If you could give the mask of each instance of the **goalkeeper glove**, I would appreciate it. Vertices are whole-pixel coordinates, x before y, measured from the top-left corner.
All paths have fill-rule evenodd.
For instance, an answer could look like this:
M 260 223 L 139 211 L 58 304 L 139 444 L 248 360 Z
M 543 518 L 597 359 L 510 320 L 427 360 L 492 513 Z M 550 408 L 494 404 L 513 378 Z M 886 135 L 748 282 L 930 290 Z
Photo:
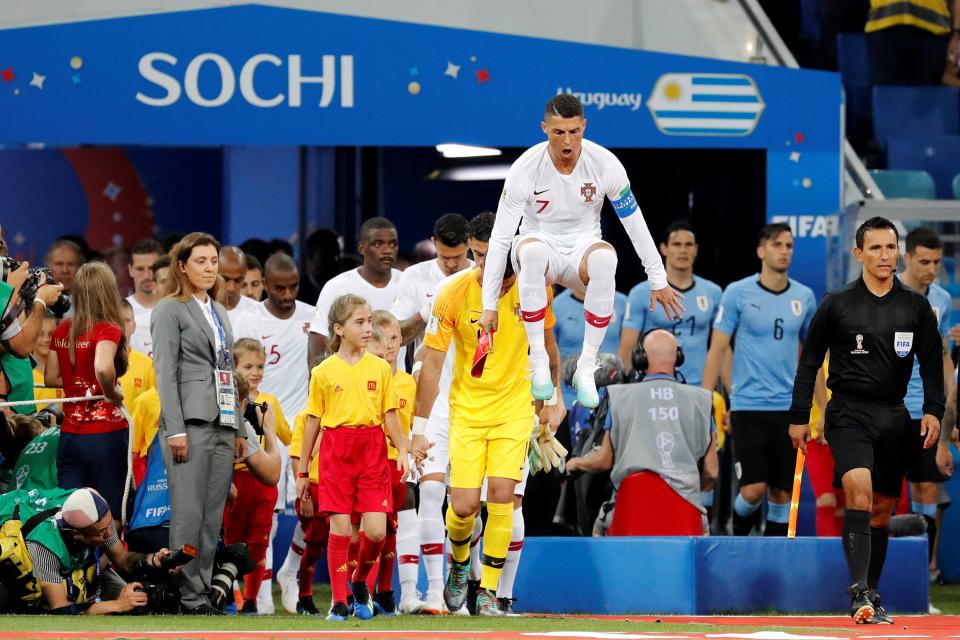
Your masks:
M 531 443 L 531 449 L 535 451 L 539 459 L 539 467 L 549 473 L 554 468 L 559 469 L 568 452 L 556 439 L 552 431 L 547 424 L 539 424 L 538 421 L 535 425 Z M 531 474 L 535 473 L 533 465 L 531 465 Z

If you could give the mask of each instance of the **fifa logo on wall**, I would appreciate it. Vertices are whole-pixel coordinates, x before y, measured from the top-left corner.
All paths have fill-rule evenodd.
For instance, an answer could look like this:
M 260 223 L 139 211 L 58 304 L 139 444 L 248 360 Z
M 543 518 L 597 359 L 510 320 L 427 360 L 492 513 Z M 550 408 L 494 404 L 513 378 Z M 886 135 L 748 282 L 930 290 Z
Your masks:
M 658 129 L 666 135 L 709 136 L 747 136 L 753 132 L 765 107 L 763 99 L 753 79 L 745 74 L 668 73 L 659 77 L 647 102 L 647 106 Z
M 319 69 L 304 70 L 316 59 L 304 62 L 298 54 L 289 55 L 284 59 L 269 53 L 258 53 L 245 60 L 238 68 L 225 57 L 217 53 L 201 53 L 192 58 L 181 71 L 180 60 L 167 52 L 150 52 L 140 58 L 138 68 L 141 77 L 153 86 L 135 94 L 136 100 L 151 107 L 167 107 L 175 104 L 185 95 L 187 100 L 197 106 L 211 108 L 223 106 L 235 98 L 238 90 L 240 98 L 252 106 L 260 108 L 272 108 L 284 105 L 293 108 L 300 108 L 304 102 L 303 96 L 305 85 L 319 85 L 319 99 L 316 103 L 319 108 L 326 108 L 332 105 L 337 94 L 341 108 L 354 108 L 354 59 L 352 55 L 319 55 Z M 206 80 L 201 90 L 201 73 Z M 262 87 L 269 83 L 269 92 Z

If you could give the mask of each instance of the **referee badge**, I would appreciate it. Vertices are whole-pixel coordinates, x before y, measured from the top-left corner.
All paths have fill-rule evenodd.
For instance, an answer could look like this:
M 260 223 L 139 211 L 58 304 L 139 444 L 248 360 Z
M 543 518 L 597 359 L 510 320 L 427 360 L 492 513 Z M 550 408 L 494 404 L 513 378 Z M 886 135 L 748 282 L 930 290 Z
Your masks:
M 798 317 L 802 315 L 803 309 L 801 300 L 793 299 L 791 302 L 791 309 L 794 315 Z
M 708 310 L 709 302 L 707 296 L 703 295 L 699 295 L 696 299 L 697 306 L 702 312 L 706 312 Z
M 895 332 L 894 339 L 894 348 L 897 355 L 902 358 L 907 356 L 911 352 L 913 341 L 913 332 Z

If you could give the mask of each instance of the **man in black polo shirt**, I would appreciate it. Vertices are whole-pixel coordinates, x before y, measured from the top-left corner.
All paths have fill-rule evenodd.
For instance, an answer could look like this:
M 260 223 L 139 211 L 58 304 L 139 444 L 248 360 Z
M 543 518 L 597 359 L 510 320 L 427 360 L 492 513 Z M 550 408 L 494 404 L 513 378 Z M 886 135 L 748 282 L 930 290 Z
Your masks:
M 900 494 L 907 461 L 904 434 L 911 421 L 903 402 L 916 354 L 924 391 L 923 416 L 919 427 L 927 449 L 937 443 L 945 405 L 942 348 L 935 314 L 924 296 L 903 286 L 896 277 L 899 234 L 891 221 L 875 216 L 858 227 L 853 255 L 863 266 L 862 277 L 826 295 L 811 322 L 794 383 L 790 433 L 795 446 L 804 450 L 809 436 L 809 413 L 816 375 L 829 351 L 830 367 L 827 383 L 833 394 L 825 412 L 825 434 L 835 458 L 835 485 L 843 487 L 846 499 L 843 545 L 851 578 L 851 615 L 858 624 L 894 622 L 884 613 L 876 592 L 887 550 L 889 517 Z

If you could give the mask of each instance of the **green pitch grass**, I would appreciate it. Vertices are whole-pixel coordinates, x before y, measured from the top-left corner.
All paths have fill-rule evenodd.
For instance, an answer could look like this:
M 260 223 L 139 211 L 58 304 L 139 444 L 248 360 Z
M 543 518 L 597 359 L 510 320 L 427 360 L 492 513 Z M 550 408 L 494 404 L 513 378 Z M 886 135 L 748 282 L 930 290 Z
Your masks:
M 119 632 L 174 631 L 259 631 L 379 630 L 440 631 L 512 631 L 519 632 L 546 631 L 641 632 L 695 632 L 752 631 L 760 628 L 644 623 L 613 618 L 601 620 L 593 619 L 531 616 L 500 618 L 405 616 L 390 618 L 378 618 L 365 622 L 354 620 L 344 623 L 328 623 L 321 618 L 289 615 L 283 612 L 277 591 L 275 598 L 278 614 L 267 616 L 224 616 L 220 617 L 168 616 L 61 617 L 41 616 L 0 616 L 0 637 L 5 632 Z M 931 587 L 932 602 L 946 614 L 960 614 L 960 585 L 936 585 Z M 318 584 L 314 598 L 322 610 L 329 601 L 329 588 Z M 777 629 L 783 631 L 813 631 L 809 629 Z M 832 633 L 847 633 L 846 629 L 833 629 Z

